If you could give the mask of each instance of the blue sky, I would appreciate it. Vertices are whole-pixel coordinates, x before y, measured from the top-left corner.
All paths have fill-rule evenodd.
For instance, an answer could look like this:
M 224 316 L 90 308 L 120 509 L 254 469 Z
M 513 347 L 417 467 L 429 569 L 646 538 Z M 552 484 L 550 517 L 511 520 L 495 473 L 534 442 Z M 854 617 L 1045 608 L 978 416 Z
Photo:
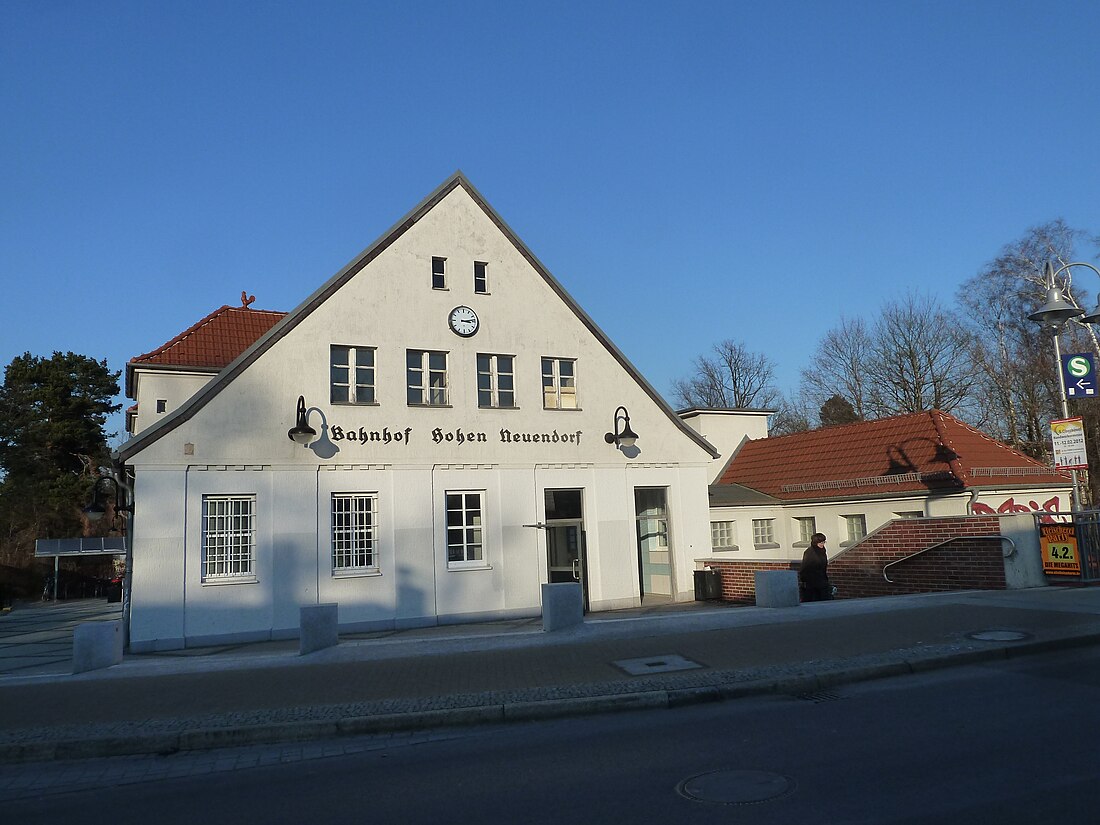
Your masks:
M 247 290 L 261 309 L 290 310 L 459 168 L 624 352 L 662 393 L 713 343 L 730 337 L 774 359 L 781 389 L 793 391 L 821 335 L 844 315 L 872 317 L 884 301 L 916 288 L 952 302 L 960 284 L 1030 226 L 1056 218 L 1100 234 L 1100 2 L 730 2 L 632 3 L 66 2 L 6 0 L 0 7 L 0 264 L 5 294 L 0 315 L 0 365 L 19 354 L 74 350 L 122 367 Z

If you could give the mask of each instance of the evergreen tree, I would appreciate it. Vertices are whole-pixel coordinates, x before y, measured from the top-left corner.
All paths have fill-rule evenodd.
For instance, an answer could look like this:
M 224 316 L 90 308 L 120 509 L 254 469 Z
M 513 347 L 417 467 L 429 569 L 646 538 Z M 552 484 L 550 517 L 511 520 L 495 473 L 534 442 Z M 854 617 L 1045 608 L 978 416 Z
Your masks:
M 112 402 L 119 390 L 119 372 L 111 372 L 106 363 L 80 354 L 55 352 L 51 358 L 32 356 L 29 352 L 15 358 L 6 368 L 0 392 L 0 539 L 0 561 L 24 565 L 32 558 L 35 538 L 60 538 L 81 535 L 81 513 L 95 479 L 95 467 L 110 460 L 105 430 L 107 416 L 121 408 Z
M 819 414 L 820 423 L 824 427 L 852 423 L 860 420 L 852 404 L 846 399 L 839 395 L 833 395 L 822 404 Z

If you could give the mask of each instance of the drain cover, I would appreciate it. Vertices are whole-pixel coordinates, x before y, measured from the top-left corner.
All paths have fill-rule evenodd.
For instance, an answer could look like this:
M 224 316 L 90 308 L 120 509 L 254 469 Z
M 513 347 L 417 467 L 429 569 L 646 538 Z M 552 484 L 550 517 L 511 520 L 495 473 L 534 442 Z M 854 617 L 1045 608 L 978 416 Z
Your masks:
M 735 805 L 762 803 L 786 795 L 794 789 L 795 783 L 789 777 L 766 771 L 740 770 L 719 770 L 695 776 L 681 782 L 677 789 L 683 796 L 698 801 Z
M 968 634 L 968 637 L 980 641 L 1018 641 L 1030 638 L 1030 634 L 1018 631 L 1002 630 L 989 630 Z
M 630 675 L 642 675 L 656 673 L 665 673 L 700 668 L 704 666 L 678 655 L 670 654 L 671 655 L 654 656 L 645 658 L 614 661 L 614 665 Z

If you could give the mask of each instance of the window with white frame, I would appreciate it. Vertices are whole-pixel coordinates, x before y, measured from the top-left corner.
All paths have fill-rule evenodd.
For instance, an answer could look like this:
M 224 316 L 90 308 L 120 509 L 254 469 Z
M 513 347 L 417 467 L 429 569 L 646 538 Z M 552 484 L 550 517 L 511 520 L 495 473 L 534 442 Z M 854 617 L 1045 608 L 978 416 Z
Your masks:
M 577 409 L 577 396 L 575 368 L 576 364 L 575 360 L 543 357 L 542 362 L 542 379 L 545 409 Z
M 474 285 L 474 292 L 478 294 L 488 294 L 487 273 L 487 264 L 483 262 L 479 262 L 475 261 L 473 265 Z
M 333 493 L 331 497 L 332 575 L 378 571 L 377 549 L 377 495 L 373 493 Z
M 445 493 L 446 513 L 447 559 L 449 567 L 454 568 L 477 566 L 485 566 L 483 535 L 482 493 L 478 491 L 449 491 Z
M 375 348 L 358 346 L 330 345 L 330 402 L 336 404 L 372 404 L 376 402 L 375 389 Z
M 448 402 L 447 381 L 447 352 L 407 350 L 407 403 L 412 406 L 446 406 Z
M 808 546 L 810 543 L 812 535 L 816 532 L 816 521 L 814 517 L 797 517 L 795 520 L 798 530 L 798 544 Z
M 754 545 L 758 546 L 774 544 L 774 519 L 752 519 Z
M 865 515 L 861 514 L 843 516 L 846 524 L 847 538 L 847 543 L 852 543 L 858 541 L 867 535 Z
M 440 257 L 432 257 L 432 289 L 446 289 L 446 283 L 445 266 L 446 258 Z
M 238 579 L 250 579 L 254 577 L 255 531 L 255 495 L 204 495 L 202 500 L 201 561 L 201 581 L 209 582 Z
M 515 408 L 514 375 L 514 357 L 509 355 L 477 354 L 477 372 L 478 406 L 484 408 Z
M 736 538 L 735 521 L 713 521 L 710 523 L 711 529 L 711 534 L 712 550 L 737 550 Z

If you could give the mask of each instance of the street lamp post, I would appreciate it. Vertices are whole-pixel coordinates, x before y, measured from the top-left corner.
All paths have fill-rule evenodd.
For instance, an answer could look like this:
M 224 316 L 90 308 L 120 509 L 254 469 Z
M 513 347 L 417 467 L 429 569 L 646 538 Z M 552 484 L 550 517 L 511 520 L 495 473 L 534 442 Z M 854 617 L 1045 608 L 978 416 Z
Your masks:
M 1087 314 L 1080 308 L 1066 301 L 1056 283 L 1057 276 L 1075 266 L 1083 266 L 1092 270 L 1100 277 L 1100 270 L 1090 264 L 1082 262 L 1067 263 L 1055 270 L 1051 263 L 1047 262 L 1044 267 L 1044 280 L 1047 284 L 1046 303 L 1038 310 L 1027 317 L 1040 324 L 1052 337 L 1056 356 L 1055 363 L 1058 376 L 1059 397 L 1063 418 L 1069 417 L 1064 378 L 1062 374 L 1059 333 L 1066 320 L 1079 317 L 1083 323 L 1100 323 L 1100 297 L 1096 309 L 1091 313 Z M 1072 509 L 1080 509 L 1081 499 L 1077 469 L 1072 469 L 1072 474 L 1074 499 Z

